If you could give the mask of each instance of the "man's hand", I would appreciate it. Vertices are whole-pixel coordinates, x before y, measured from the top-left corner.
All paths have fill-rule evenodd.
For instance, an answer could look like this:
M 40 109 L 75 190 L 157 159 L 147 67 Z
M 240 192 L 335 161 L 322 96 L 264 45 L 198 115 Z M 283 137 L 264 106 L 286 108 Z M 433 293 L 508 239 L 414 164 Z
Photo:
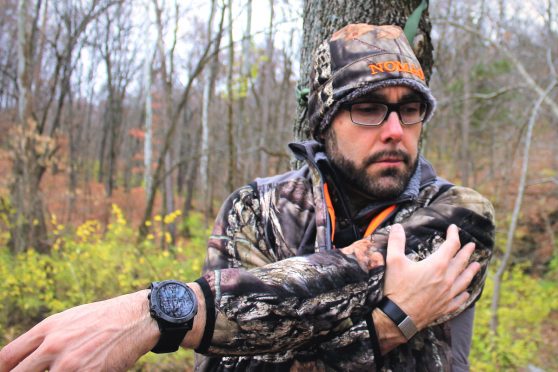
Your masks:
M 363 271 L 367 272 L 379 266 L 385 265 L 383 256 L 374 246 L 371 240 L 367 238 L 365 238 L 354 242 L 350 245 L 339 250 L 346 255 L 353 255 L 356 259 L 359 265 Z
M 474 276 L 480 269 L 480 265 L 476 262 L 468 264 L 469 259 L 475 247 L 473 243 L 467 244 L 461 249 L 457 228 L 454 224 L 448 228 L 446 240 L 436 252 L 420 262 L 415 262 L 405 257 L 405 233 L 401 225 L 397 224 L 391 227 L 388 243 L 387 252 L 386 272 L 384 278 L 384 293 L 410 316 L 419 330 L 423 329 L 442 316 L 454 312 L 468 299 L 469 295 L 466 291 Z M 407 341 L 395 324 L 384 314 L 379 309 L 375 309 L 372 315 L 380 343 L 381 352 L 384 354 Z M 376 249 L 370 239 L 362 239 L 345 248 L 339 250 L 344 253 L 354 255 L 362 269 L 367 271 L 384 264 L 383 257 Z
M 159 332 L 157 325 L 150 316 L 148 308 L 147 290 L 145 290 L 104 301 L 79 306 L 51 316 L 0 350 L 0 372 L 12 371 L 71 371 L 84 370 L 107 371 L 119 371 L 129 369 L 140 356 L 148 352 L 158 340 Z
M 458 234 L 458 228 L 454 225 L 450 225 L 447 231 L 446 241 L 437 250 L 424 260 L 417 262 L 412 261 L 405 256 L 405 234 L 401 225 L 397 224 L 391 227 L 388 243 L 384 289 L 384 295 L 388 297 L 410 316 L 419 330 L 423 329 L 442 316 L 455 311 L 466 302 L 470 295 L 465 291 L 475 275 L 480 269 L 480 264 L 476 262 L 468 263 L 469 259 L 475 248 L 473 243 L 466 244 L 462 249 Z

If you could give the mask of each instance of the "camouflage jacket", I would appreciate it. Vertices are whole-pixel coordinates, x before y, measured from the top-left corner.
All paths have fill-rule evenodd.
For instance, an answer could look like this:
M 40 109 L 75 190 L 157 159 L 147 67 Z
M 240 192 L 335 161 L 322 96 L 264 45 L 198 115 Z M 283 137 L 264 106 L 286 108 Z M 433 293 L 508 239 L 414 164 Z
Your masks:
M 234 192 L 222 206 L 209 241 L 204 271 L 214 297 L 216 312 L 215 328 L 211 342 L 196 357 L 196 370 L 212 371 L 257 370 L 375 370 L 374 357 L 365 320 L 382 297 L 383 265 L 364 273 L 354 258 L 333 248 L 331 240 L 331 224 L 324 199 L 324 170 L 329 164 L 320 144 L 313 141 L 290 145 L 297 157 L 306 161 L 306 165 L 298 170 L 270 178 L 261 179 Z M 451 347 L 447 320 L 461 312 L 479 297 L 486 275 L 486 269 L 493 249 L 494 212 L 490 203 L 478 193 L 470 189 L 452 185 L 436 176 L 430 164 L 422 158 L 406 190 L 398 199 L 370 205 L 362 213 L 372 216 L 388 204 L 397 204 L 397 209 L 373 234 L 374 247 L 385 254 L 389 224 L 400 223 L 404 226 L 407 238 L 406 251 L 408 257 L 418 261 L 432 253 L 443 241 L 448 224 L 453 223 L 460 227 L 461 243 L 475 241 L 476 248 L 473 259 L 481 263 L 482 269 L 468 289 L 472 295 L 461 309 L 418 333 L 407 343 L 398 347 L 385 356 L 383 370 L 412 371 L 441 371 L 450 369 Z

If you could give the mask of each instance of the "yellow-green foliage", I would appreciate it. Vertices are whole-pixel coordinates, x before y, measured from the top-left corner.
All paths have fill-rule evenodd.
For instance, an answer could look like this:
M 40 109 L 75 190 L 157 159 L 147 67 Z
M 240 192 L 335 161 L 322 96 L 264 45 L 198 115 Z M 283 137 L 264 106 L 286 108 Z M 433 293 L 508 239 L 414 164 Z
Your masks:
M 541 336 L 541 327 L 552 311 L 558 311 L 558 285 L 556 281 L 536 279 L 524 273 L 525 266 L 516 265 L 505 273 L 501 287 L 500 302 L 498 312 L 498 331 L 496 336 L 489 328 L 491 315 L 490 309 L 493 291 L 493 272 L 489 274 L 483 294 L 476 306 L 476 312 L 473 342 L 470 359 L 472 371 L 515 371 L 532 363 L 536 364 L 539 359 L 538 348 L 546 342 Z M 549 280 L 555 275 L 551 271 Z
M 180 218 L 179 211 L 167 216 L 156 216 L 151 224 L 152 233 L 144 243 L 136 244 L 137 238 L 135 229 L 128 224 L 119 208 L 114 205 L 112 221 L 103 233 L 103 227 L 96 221 L 88 221 L 74 230 L 66 228 L 53 219 L 53 247 L 50 254 L 40 254 L 31 249 L 15 256 L 11 254 L 4 242 L 0 248 L 0 332 L 0 345 L 4 344 L 37 322 L 49 315 L 80 304 L 108 298 L 146 288 L 151 281 L 175 278 L 188 282 L 199 277 L 205 254 L 205 245 L 209 232 L 201 226 L 202 217 L 195 214 L 181 222 L 188 227 L 192 237 L 187 241 L 173 246 L 168 243 L 170 238 L 164 227 Z M 191 353 L 182 352 L 168 357 L 148 356 L 137 364 L 144 369 L 150 369 L 155 365 L 157 370 L 174 365 L 177 360 L 191 359 Z M 160 248 L 162 241 L 167 248 Z

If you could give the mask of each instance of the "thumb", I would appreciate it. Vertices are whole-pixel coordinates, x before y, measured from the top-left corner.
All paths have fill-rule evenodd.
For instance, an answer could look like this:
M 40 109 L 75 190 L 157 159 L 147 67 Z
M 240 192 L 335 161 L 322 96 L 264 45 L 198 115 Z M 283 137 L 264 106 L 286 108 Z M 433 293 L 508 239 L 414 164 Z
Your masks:
M 387 262 L 391 261 L 397 258 L 405 257 L 405 246 L 406 238 L 404 230 L 401 224 L 395 224 L 391 226 L 389 235 L 388 239 L 387 254 Z

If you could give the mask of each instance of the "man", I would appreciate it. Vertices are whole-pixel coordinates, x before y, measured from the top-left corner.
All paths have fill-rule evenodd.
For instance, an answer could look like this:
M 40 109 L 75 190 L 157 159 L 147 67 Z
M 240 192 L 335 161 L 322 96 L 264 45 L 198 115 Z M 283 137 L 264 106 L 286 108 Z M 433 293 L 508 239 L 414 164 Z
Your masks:
M 371 221 L 385 213 L 379 226 L 402 222 L 405 227 L 408 256 L 421 260 L 438 245 L 448 225 L 455 222 L 460 227 L 463 240 L 477 242 L 476 259 L 483 264 L 483 274 L 492 249 L 493 213 L 490 203 L 473 190 L 456 187 L 437 177 L 429 164 L 417 154 L 423 123 L 429 120 L 435 108 L 435 101 L 424 81 L 424 74 L 401 29 L 391 26 L 378 27 L 361 24 L 344 27 L 319 46 L 314 55 L 308 112 L 312 134 L 316 141 L 290 145 L 296 156 L 306 164 L 302 169 L 255 182 L 236 191 L 223 205 L 210 241 L 205 271 L 233 267 L 253 268 L 290 257 L 346 247 L 368 235 Z M 374 365 L 366 321 L 359 321 L 335 337 L 326 337 L 324 341 L 299 350 L 293 347 L 278 353 L 251 357 L 198 358 L 197 367 L 207 370 L 288 367 L 303 362 L 305 368 L 355 370 L 369 368 Z M 429 328 L 385 356 L 386 367 L 399 370 L 440 370 L 449 365 L 451 358 L 449 337 L 445 333 L 447 324 Z M 472 323 L 472 309 L 454 323 L 453 343 L 461 346 L 454 349 L 453 370 L 466 369 Z M 377 250 L 385 247 L 386 229 L 379 228 L 371 237 Z M 249 312 L 254 309 L 253 321 L 259 318 L 259 308 L 250 308 L 251 304 L 228 317 L 250 317 Z M 473 285 L 467 306 L 477 299 L 484 276 L 479 276 Z M 222 355 L 233 350 L 219 350 L 215 344 L 210 350 Z M 393 342 L 383 347 L 385 352 L 394 346 Z M 383 316 L 380 310 L 375 310 L 375 317 Z M 342 311 L 329 307 L 330 312 Z
M 201 370 L 373 370 L 382 367 L 394 370 L 457 370 L 465 368 L 472 323 L 472 306 L 480 294 L 493 244 L 493 211 L 491 205 L 475 191 L 455 186 L 437 177 L 429 164 L 418 155 L 421 129 L 436 107 L 421 68 L 399 27 L 360 25 L 347 25 L 322 44 L 315 53 L 309 109 L 310 126 L 315 140 L 290 146 L 297 156 L 307 164 L 299 170 L 254 182 L 234 192 L 223 204 L 210 240 L 203 277 L 195 283 L 154 282 L 153 289 L 75 308 L 47 319 L 0 351 L 0 363 L 17 370 L 125 369 L 147 351 L 168 352 L 179 346 L 197 348 L 197 368 Z

